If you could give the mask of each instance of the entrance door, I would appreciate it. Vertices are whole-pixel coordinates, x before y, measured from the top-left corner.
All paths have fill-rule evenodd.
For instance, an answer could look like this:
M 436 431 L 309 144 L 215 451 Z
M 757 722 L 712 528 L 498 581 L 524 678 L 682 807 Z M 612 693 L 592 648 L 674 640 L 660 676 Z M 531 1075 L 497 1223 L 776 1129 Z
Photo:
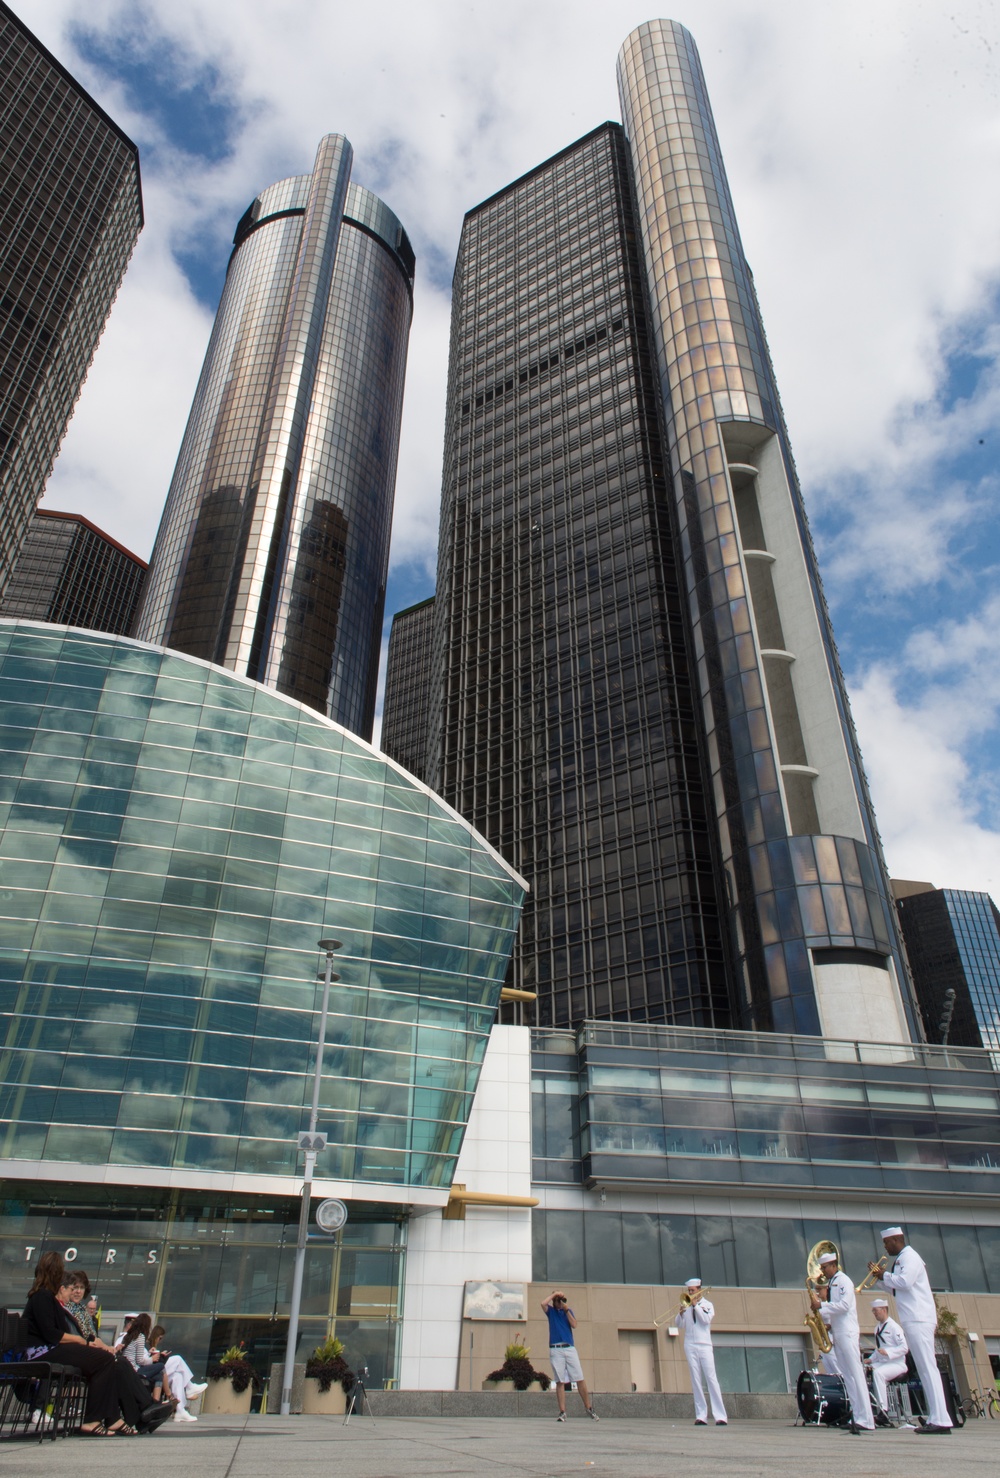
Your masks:
M 631 1387 L 632 1391 L 645 1392 L 659 1391 L 659 1385 L 656 1354 L 655 1331 L 636 1330 L 620 1331 L 620 1340 L 624 1342 L 627 1348 Z

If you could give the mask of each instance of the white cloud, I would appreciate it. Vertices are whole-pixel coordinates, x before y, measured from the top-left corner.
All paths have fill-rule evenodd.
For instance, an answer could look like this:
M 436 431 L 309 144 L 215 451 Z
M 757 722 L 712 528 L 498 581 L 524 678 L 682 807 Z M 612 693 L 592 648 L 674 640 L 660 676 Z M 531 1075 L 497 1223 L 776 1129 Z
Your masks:
M 321 133 L 343 130 L 355 147 L 355 175 L 396 209 L 415 243 L 419 271 L 404 414 L 393 559 L 432 567 L 440 481 L 447 343 L 447 281 L 465 210 L 618 111 L 613 64 L 624 36 L 652 12 L 631 0 L 512 0 L 502 6 L 384 0 L 367 6 L 278 0 L 33 0 L 26 20 L 143 146 L 148 224 L 65 443 L 47 502 L 86 513 L 144 555 L 151 545 L 208 335 L 209 317 L 194 300 L 173 255 L 204 239 L 222 245 L 253 194 L 276 177 L 308 168 Z M 700 46 L 746 248 L 755 276 L 807 501 L 839 529 L 821 552 L 830 593 L 864 594 L 865 583 L 916 600 L 929 581 L 960 581 L 963 544 L 996 497 L 995 479 L 947 470 L 977 427 L 1000 412 L 1000 388 L 988 375 L 969 404 L 941 408 L 947 353 L 966 340 L 982 343 L 980 319 L 1000 280 L 1000 131 L 996 82 L 999 47 L 994 0 L 886 0 L 814 5 L 778 0 L 687 0 L 678 13 Z M 855 682 L 855 705 L 892 866 L 949 883 L 996 876 L 997 837 L 978 805 L 993 783 L 979 751 L 986 732 L 962 718 L 977 696 L 934 669 L 941 633 L 926 632 L 893 670 L 894 653 Z M 235 121 L 231 154 L 213 164 L 169 156 L 156 123 L 73 51 L 74 26 L 99 31 L 108 38 L 150 35 L 177 75 L 204 80 L 206 65 L 216 68 Z

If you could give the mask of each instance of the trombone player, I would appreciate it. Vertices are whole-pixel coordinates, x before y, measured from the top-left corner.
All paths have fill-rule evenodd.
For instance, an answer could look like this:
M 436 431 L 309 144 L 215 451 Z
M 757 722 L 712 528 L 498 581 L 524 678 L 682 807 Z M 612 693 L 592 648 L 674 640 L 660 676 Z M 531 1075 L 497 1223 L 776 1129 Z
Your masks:
M 677 1318 L 677 1323 L 684 1333 L 684 1353 L 688 1362 L 695 1408 L 695 1425 L 707 1425 L 708 1408 L 702 1383 L 707 1384 L 715 1426 L 728 1426 L 728 1420 L 716 1372 L 710 1328 L 715 1312 L 713 1303 L 704 1296 L 700 1279 L 692 1278 L 687 1281 L 683 1306 Z
M 837 1371 L 844 1381 L 851 1406 L 853 1420 L 849 1430 L 854 1433 L 873 1430 L 875 1424 L 860 1354 L 860 1337 L 854 1284 L 839 1267 L 839 1259 L 836 1253 L 828 1251 L 820 1255 L 819 1260 L 823 1274 L 828 1278 L 826 1286 L 810 1292 L 810 1304 L 830 1330 L 835 1352 Z

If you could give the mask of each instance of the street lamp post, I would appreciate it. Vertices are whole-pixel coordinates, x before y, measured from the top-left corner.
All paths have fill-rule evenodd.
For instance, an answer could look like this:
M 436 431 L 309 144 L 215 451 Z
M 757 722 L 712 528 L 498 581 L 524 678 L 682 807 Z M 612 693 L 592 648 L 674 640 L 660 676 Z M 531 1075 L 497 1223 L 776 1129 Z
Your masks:
M 334 952 L 341 948 L 341 941 L 333 939 L 319 940 L 319 948 L 326 953 L 324 984 L 314 1076 L 312 1103 L 308 1131 L 299 1135 L 299 1148 L 305 1150 L 305 1165 L 289 1315 L 289 1322 L 280 1411 L 283 1416 L 290 1414 L 295 1355 L 297 1344 L 305 1254 L 307 1245 L 311 1203 L 311 1187 L 317 1152 L 325 1147 L 326 1136 L 317 1133 L 321 1080 L 331 983 L 341 978 L 332 970 Z

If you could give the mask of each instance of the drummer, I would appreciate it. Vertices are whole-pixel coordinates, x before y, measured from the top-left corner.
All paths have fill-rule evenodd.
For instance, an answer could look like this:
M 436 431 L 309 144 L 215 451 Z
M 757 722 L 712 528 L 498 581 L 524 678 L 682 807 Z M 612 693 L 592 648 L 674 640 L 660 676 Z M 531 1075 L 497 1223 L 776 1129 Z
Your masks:
M 887 1383 L 906 1373 L 907 1367 L 906 1357 L 908 1348 L 901 1326 L 889 1316 L 889 1302 L 882 1298 L 872 1299 L 871 1308 L 875 1324 L 875 1347 L 866 1363 L 870 1370 L 875 1399 L 883 1414 L 887 1414 Z

